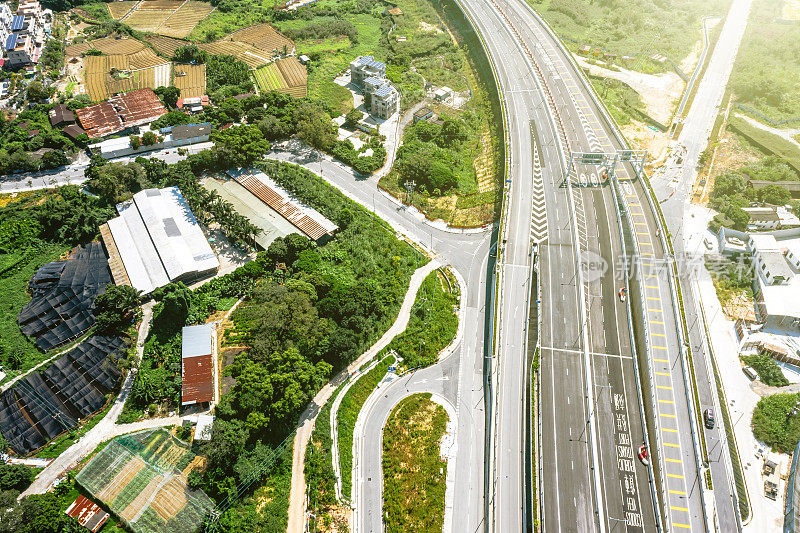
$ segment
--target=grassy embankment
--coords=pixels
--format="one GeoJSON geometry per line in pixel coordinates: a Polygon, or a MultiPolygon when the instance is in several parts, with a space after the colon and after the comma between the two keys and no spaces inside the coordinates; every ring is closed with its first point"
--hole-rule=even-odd
{"type": "Polygon", "coordinates": [[[383,443],[384,511],[387,532],[415,531],[420,532],[440,532],[443,526],[445,487],[447,462],[439,457],[441,440],[445,432],[448,416],[443,407],[432,401],[430,394],[415,394],[405,399],[392,410],[384,430],[383,443]]]}

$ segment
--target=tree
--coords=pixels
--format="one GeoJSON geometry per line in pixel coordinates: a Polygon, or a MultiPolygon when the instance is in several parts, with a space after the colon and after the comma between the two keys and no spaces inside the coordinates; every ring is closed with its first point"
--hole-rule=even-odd
{"type": "Polygon", "coordinates": [[[330,115],[320,108],[310,104],[300,105],[296,113],[297,131],[299,136],[302,140],[315,147],[324,150],[329,150],[334,144],[336,140],[336,128],[332,121],[330,115]]]}
{"type": "Polygon", "coordinates": [[[66,165],[69,161],[66,155],[63,151],[59,150],[54,150],[45,153],[41,159],[41,163],[44,168],[50,169],[55,168],[66,165]]]}
{"type": "Polygon", "coordinates": [[[140,291],[130,286],[124,285],[109,285],[104,292],[95,298],[94,307],[95,324],[102,331],[118,333],[126,326],[131,323],[137,318],[140,299],[140,291]]]}
{"type": "Polygon", "coordinates": [[[344,126],[350,129],[354,129],[358,123],[363,117],[363,113],[357,109],[354,108],[345,115],[345,119],[344,126]]]}
{"type": "Polygon", "coordinates": [[[24,465],[2,464],[0,467],[0,490],[6,490],[13,489],[21,492],[28,488],[35,476],[32,469],[24,465]]]}
{"type": "Polygon", "coordinates": [[[27,96],[28,100],[36,102],[49,99],[54,93],[56,89],[52,88],[44,87],[40,81],[36,80],[30,82],[27,89],[27,96]]]}
{"type": "Polygon", "coordinates": [[[253,125],[242,125],[220,130],[216,130],[211,133],[210,138],[215,144],[212,150],[219,168],[227,168],[232,166],[243,167],[262,157],[270,148],[270,143],[263,138],[259,129],[253,125]]]}
{"type": "Polygon", "coordinates": [[[271,141],[287,137],[292,133],[292,126],[272,115],[267,114],[256,124],[265,138],[271,141]]]}
{"type": "Polygon", "coordinates": [[[181,328],[185,325],[191,306],[191,292],[182,282],[178,282],[156,289],[153,293],[153,299],[164,304],[162,308],[154,320],[161,328],[167,331],[175,331],[181,328]]]}
{"type": "Polygon", "coordinates": [[[180,96],[180,89],[172,85],[168,86],[164,86],[156,88],[155,91],[166,107],[171,108],[175,108],[177,104],[177,101],[180,96]]]}
{"type": "Polygon", "coordinates": [[[133,150],[138,150],[141,146],[141,138],[135,135],[130,135],[129,137],[130,141],[130,145],[133,150]]]}
{"type": "Polygon", "coordinates": [[[144,146],[152,146],[158,142],[158,137],[155,132],[151,131],[146,131],[142,136],[141,141],[144,146]]]}
{"type": "Polygon", "coordinates": [[[180,47],[175,51],[173,59],[177,62],[182,63],[205,63],[208,56],[207,52],[200,49],[195,44],[180,47]]]}

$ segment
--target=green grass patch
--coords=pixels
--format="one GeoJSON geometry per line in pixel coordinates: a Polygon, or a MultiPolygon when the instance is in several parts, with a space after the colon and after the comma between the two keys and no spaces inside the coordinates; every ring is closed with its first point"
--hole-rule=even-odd
{"type": "Polygon", "coordinates": [[[728,124],[729,129],[745,138],[748,142],[766,154],[776,156],[782,159],[796,171],[800,175],[800,149],[796,145],[781,137],[756,127],[742,119],[738,117],[732,117],[728,124]]]}
{"type": "Polygon", "coordinates": [[[26,372],[55,353],[47,354],[39,350],[33,342],[21,332],[16,320],[19,312],[31,299],[27,291],[27,285],[33,275],[42,265],[56,260],[71,248],[67,246],[40,242],[25,248],[19,248],[0,254],[0,281],[4,289],[0,292],[0,350],[3,366],[7,372],[6,381],[26,372]]]}
{"type": "Polygon", "coordinates": [[[791,384],[782,372],[778,363],[767,355],[763,354],[749,356],[742,356],[741,358],[745,363],[753,368],[758,374],[761,381],[768,385],[780,387],[791,384]]]}
{"type": "Polygon", "coordinates": [[[789,413],[800,399],[800,394],[775,394],[761,399],[754,410],[752,418],[752,426],[755,437],[777,451],[783,453],[793,453],[800,439],[800,416],[789,413]]]}
{"type": "Polygon", "coordinates": [[[403,359],[402,364],[403,368],[415,368],[435,363],[439,354],[455,337],[458,327],[458,319],[457,312],[459,299],[457,282],[453,278],[434,270],[425,280],[417,295],[406,330],[392,340],[388,348],[396,351],[403,359]]]}
{"type": "Polygon", "coordinates": [[[440,442],[446,430],[448,416],[443,407],[433,402],[430,394],[415,394],[400,402],[392,411],[384,429],[383,444],[384,508],[386,529],[389,533],[410,531],[421,532],[440,532],[443,526],[445,487],[447,463],[440,458],[440,442]]]}
{"type": "Polygon", "coordinates": [[[237,30],[269,21],[273,7],[277,4],[278,0],[256,0],[253,2],[249,2],[240,7],[235,4],[231,6],[226,4],[226,9],[222,10],[218,7],[197,25],[186,38],[191,41],[210,42],[223,37],[237,30]]]}
{"type": "Polygon", "coordinates": [[[712,0],[704,2],[689,0],[633,0],[625,2],[597,2],[590,0],[528,0],[531,6],[540,13],[571,48],[575,49],[582,43],[597,47],[603,51],[635,57],[635,61],[625,62],[622,66],[649,73],[661,72],[671,68],[670,62],[658,63],[648,57],[657,54],[665,56],[675,63],[680,63],[692,50],[696,42],[702,38],[701,18],[708,15],[725,15],[730,0],[712,0]]]}
{"type": "Polygon", "coordinates": [[[308,446],[306,450],[305,465],[306,484],[308,489],[308,496],[309,508],[314,510],[315,516],[310,519],[309,530],[320,529],[321,525],[334,520],[336,515],[331,516],[330,509],[337,504],[335,492],[335,474],[333,468],[332,445],[330,415],[333,402],[344,385],[340,385],[333,393],[320,412],[316,419],[313,432],[308,446]]]}
{"type": "Polygon", "coordinates": [[[239,299],[233,296],[231,297],[226,297],[220,298],[217,305],[217,309],[221,311],[228,311],[235,305],[238,300],[239,299]]]}
{"type": "Polygon", "coordinates": [[[639,94],[628,85],[621,81],[610,78],[604,78],[593,76],[589,76],[590,81],[608,109],[613,118],[620,125],[627,125],[631,123],[631,120],[642,120],[644,117],[644,105],[639,94]]]}
{"type": "Polygon", "coordinates": [[[319,40],[309,40],[296,42],[296,46],[297,54],[328,53],[334,53],[345,49],[350,46],[350,42],[346,37],[340,36],[335,36],[319,40]]]}
{"type": "Polygon", "coordinates": [[[342,496],[349,498],[352,488],[352,463],[353,432],[357,418],[365,401],[385,376],[388,368],[394,361],[394,356],[386,356],[374,367],[368,372],[360,377],[348,390],[341,401],[337,415],[337,436],[339,449],[340,469],[342,480],[342,496]]]}

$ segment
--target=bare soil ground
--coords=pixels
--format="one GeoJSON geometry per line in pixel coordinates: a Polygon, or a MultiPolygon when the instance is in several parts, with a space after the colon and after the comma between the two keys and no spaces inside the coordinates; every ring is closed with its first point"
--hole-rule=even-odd
{"type": "Polygon", "coordinates": [[[158,495],[151,503],[151,508],[162,518],[166,521],[174,517],[185,507],[188,502],[186,481],[182,476],[175,476],[163,486],[158,495]]]}

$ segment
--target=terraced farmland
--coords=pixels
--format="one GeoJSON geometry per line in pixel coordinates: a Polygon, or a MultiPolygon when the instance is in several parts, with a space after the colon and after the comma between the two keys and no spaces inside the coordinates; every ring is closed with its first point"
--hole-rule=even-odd
{"type": "Polygon", "coordinates": [[[174,56],[176,50],[180,47],[190,45],[190,42],[170,37],[154,35],[145,38],[158,52],[168,57],[174,56]]]}
{"type": "Polygon", "coordinates": [[[91,49],[95,49],[105,54],[133,54],[146,48],[146,45],[137,40],[125,37],[116,36],[114,37],[106,37],[69,46],[66,49],[66,56],[69,57],[81,56],[91,49]]]}
{"type": "Polygon", "coordinates": [[[126,1],[118,1],[110,2],[107,4],[111,18],[118,20],[130,11],[131,8],[135,6],[138,2],[134,0],[135,1],[124,0],[126,1]]]}
{"type": "Polygon", "coordinates": [[[231,55],[244,62],[251,68],[257,68],[270,62],[272,58],[272,54],[263,51],[249,44],[243,42],[225,41],[217,41],[210,43],[199,43],[197,47],[212,54],[221,55],[231,55]]]}
{"type": "Polygon", "coordinates": [[[126,11],[123,6],[111,8],[112,5],[124,2],[115,2],[109,5],[109,9],[112,16],[136,30],[157,33],[172,37],[184,37],[190,33],[195,26],[215,9],[209,3],[190,0],[185,2],[181,0],[147,0],[130,5],[126,11]]]}
{"type": "Polygon", "coordinates": [[[173,37],[184,37],[188,35],[196,25],[213,11],[212,7],[209,3],[194,1],[187,1],[168,18],[156,31],[160,34],[173,37]]]}
{"type": "Polygon", "coordinates": [[[173,85],[180,89],[180,94],[182,98],[193,97],[197,97],[206,94],[206,66],[203,64],[198,65],[178,64],[173,65],[173,85]]]}
{"type": "Polygon", "coordinates": [[[272,90],[285,93],[297,98],[299,98],[307,96],[307,73],[306,68],[295,57],[291,57],[282,59],[260,68],[254,71],[254,76],[260,91],[265,92],[272,90]]]}
{"type": "Polygon", "coordinates": [[[84,61],[84,84],[87,93],[94,102],[101,101],[118,92],[125,92],[133,89],[149,87],[153,89],[170,84],[171,64],[148,49],[144,49],[134,54],[118,54],[99,56],[85,56],[84,61]],[[112,77],[112,69],[116,71],[112,77]]]}
{"type": "Polygon", "coordinates": [[[294,42],[290,39],[278,31],[269,24],[265,23],[243,29],[233,33],[222,39],[222,41],[228,41],[244,43],[249,45],[269,54],[274,52],[283,53],[284,47],[287,53],[291,53],[294,49],[294,42]]]}

